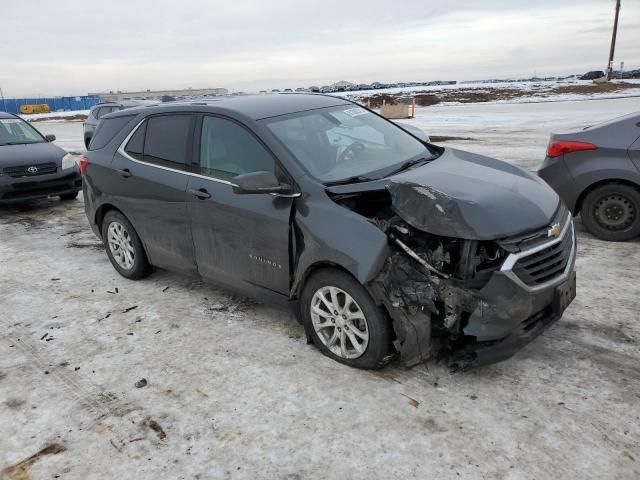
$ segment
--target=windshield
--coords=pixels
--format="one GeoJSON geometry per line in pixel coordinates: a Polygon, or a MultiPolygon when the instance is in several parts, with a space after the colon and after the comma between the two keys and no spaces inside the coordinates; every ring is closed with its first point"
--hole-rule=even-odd
{"type": "Polygon", "coordinates": [[[40,143],[45,142],[44,138],[32,127],[26,122],[17,118],[2,118],[0,121],[0,145],[12,145],[21,144],[40,143]]]}
{"type": "Polygon", "coordinates": [[[395,171],[402,165],[413,160],[428,159],[434,156],[425,145],[398,127],[378,116],[362,108],[351,105],[314,110],[265,120],[269,129],[313,176],[324,183],[330,183],[353,179],[353,181],[381,178],[395,171]]]}

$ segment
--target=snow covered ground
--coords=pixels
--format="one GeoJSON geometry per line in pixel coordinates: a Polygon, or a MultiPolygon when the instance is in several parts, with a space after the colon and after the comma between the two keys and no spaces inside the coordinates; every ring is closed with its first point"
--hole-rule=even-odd
{"type": "MultiPolygon", "coordinates": [[[[507,362],[455,375],[433,361],[409,370],[396,363],[376,372],[354,370],[328,360],[305,342],[302,327],[287,313],[221,292],[208,285],[160,270],[144,281],[130,282],[117,275],[87,224],[81,200],[68,203],[50,200],[0,209],[0,469],[21,462],[47,446],[54,446],[31,463],[32,479],[137,478],[323,479],[328,478],[540,479],[545,478],[615,479],[640,478],[640,241],[609,245],[586,234],[579,222],[578,296],[560,322],[507,362]],[[144,377],[148,384],[140,389],[134,385],[144,377]]],[[[496,156],[534,170],[542,160],[549,131],[582,126],[640,109],[640,98],[546,104],[436,106],[419,109],[413,122],[432,135],[469,137],[473,140],[442,143],[496,156]]],[[[44,123],[41,130],[58,135],[62,145],[80,144],[81,137],[65,123],[44,123]]]]}
{"type": "Polygon", "coordinates": [[[29,121],[45,119],[53,118],[58,119],[63,119],[72,117],[83,116],[88,116],[90,111],[91,110],[76,110],[72,111],[66,111],[45,113],[24,115],[21,115],[22,118],[29,121]]]}

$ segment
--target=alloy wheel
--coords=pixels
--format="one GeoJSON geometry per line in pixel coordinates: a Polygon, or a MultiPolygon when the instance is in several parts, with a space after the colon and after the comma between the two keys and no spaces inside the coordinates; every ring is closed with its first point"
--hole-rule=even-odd
{"type": "Polygon", "coordinates": [[[125,270],[129,270],[133,267],[135,258],[135,250],[130,235],[125,226],[115,220],[108,225],[108,244],[111,254],[118,265],[125,270]]]}
{"type": "Polygon", "coordinates": [[[317,290],[312,297],[310,308],[310,313],[314,330],[324,345],[334,354],[345,359],[356,359],[363,355],[367,348],[369,340],[369,328],[364,314],[358,303],[347,293],[338,287],[326,286],[317,290]]]}

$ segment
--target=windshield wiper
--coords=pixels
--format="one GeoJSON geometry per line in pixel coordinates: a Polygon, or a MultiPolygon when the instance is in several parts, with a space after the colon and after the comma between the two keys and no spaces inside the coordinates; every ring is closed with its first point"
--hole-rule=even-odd
{"type": "Polygon", "coordinates": [[[397,174],[412,167],[417,165],[426,163],[430,161],[430,159],[426,158],[419,158],[421,159],[410,160],[405,162],[399,167],[387,174],[386,176],[389,176],[397,174]]]}
{"type": "Polygon", "coordinates": [[[368,177],[362,176],[353,176],[348,178],[334,181],[326,182],[323,184],[326,186],[332,186],[343,185],[366,182],[374,180],[374,179],[368,177]]]}

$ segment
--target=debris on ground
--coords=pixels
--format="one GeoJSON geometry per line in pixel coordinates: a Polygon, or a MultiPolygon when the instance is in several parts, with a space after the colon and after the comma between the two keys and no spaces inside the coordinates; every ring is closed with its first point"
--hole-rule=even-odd
{"type": "Polygon", "coordinates": [[[64,445],[57,443],[53,443],[42,449],[37,453],[18,463],[5,468],[0,473],[0,479],[5,480],[30,480],[31,478],[29,470],[41,457],[49,455],[56,455],[65,451],[67,449],[64,445]]]}
{"type": "Polygon", "coordinates": [[[147,380],[144,378],[142,378],[135,383],[135,387],[138,388],[142,388],[146,386],[147,386],[147,380]]]}
{"type": "Polygon", "coordinates": [[[405,394],[401,393],[401,395],[405,397],[409,400],[409,404],[415,408],[418,408],[421,403],[421,402],[405,394]]]}
{"type": "Polygon", "coordinates": [[[164,441],[166,438],[166,434],[164,430],[159,423],[150,417],[148,417],[143,421],[142,426],[153,430],[156,434],[159,440],[164,441]]]}

